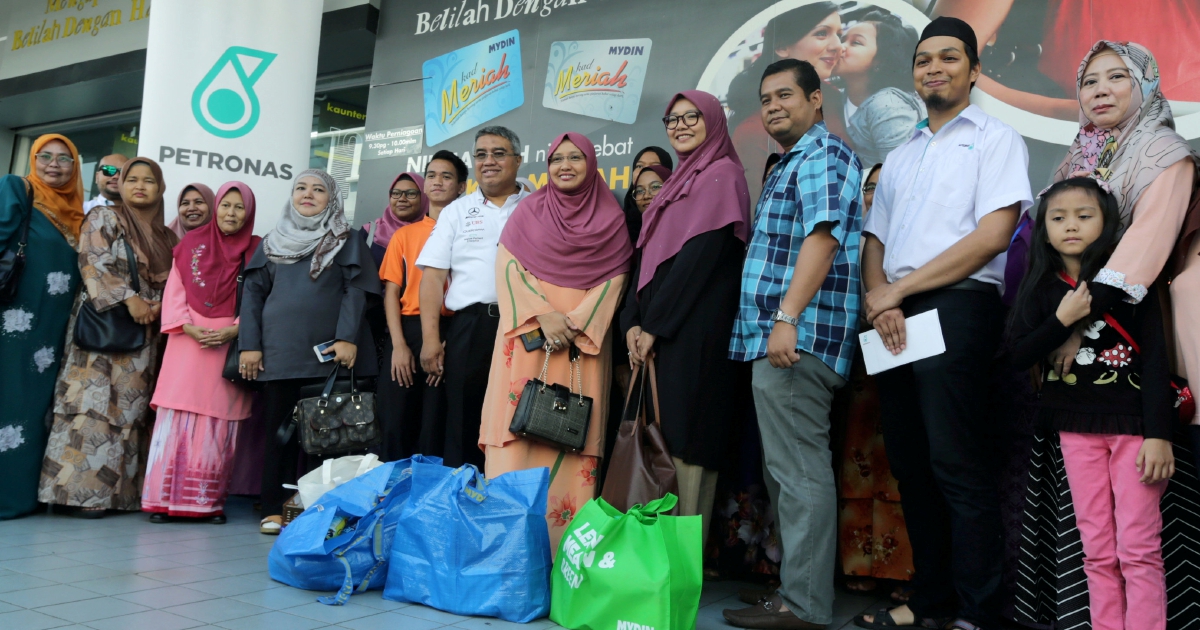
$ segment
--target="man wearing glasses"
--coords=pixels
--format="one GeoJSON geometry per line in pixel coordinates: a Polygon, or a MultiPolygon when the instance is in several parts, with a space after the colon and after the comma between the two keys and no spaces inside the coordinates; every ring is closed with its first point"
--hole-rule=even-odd
{"type": "Polygon", "coordinates": [[[118,154],[107,155],[99,161],[94,177],[94,182],[101,192],[98,196],[84,204],[83,208],[85,215],[94,207],[115,205],[121,202],[119,177],[122,168],[128,160],[126,156],[118,154]]]}
{"type": "Polygon", "coordinates": [[[445,207],[415,264],[423,271],[420,288],[420,309],[422,329],[421,367],[426,373],[442,377],[445,383],[446,409],[444,463],[453,468],[469,462],[482,468],[485,460],[478,444],[482,409],[499,321],[498,299],[495,284],[495,262],[500,235],[520,200],[531,194],[518,185],[517,173],[522,161],[520,141],[514,132],[500,125],[481,128],[475,136],[474,166],[479,188],[445,207]],[[451,282],[444,296],[444,307],[454,312],[442,344],[439,322],[447,278],[451,282]]]}

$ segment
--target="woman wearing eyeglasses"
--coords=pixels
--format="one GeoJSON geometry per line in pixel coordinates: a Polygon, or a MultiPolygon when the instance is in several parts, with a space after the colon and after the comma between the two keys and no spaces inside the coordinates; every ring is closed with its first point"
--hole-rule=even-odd
{"type": "Polygon", "coordinates": [[[655,356],[660,399],[661,425],[677,469],[682,515],[702,515],[707,533],[719,466],[726,460],[733,422],[740,410],[734,388],[739,379],[737,365],[729,359],[729,344],[739,300],[741,269],[749,233],[750,203],[744,170],[731,142],[723,109],[715,97],[703,91],[685,91],[674,96],[664,118],[667,135],[681,162],[648,206],[638,244],[640,259],[633,272],[621,320],[633,365],[655,356]]]}
{"type": "Polygon", "coordinates": [[[22,252],[25,256],[24,268],[16,279],[16,292],[9,301],[0,300],[0,399],[4,406],[0,418],[0,468],[6,476],[5,492],[0,493],[0,520],[32,512],[37,507],[37,487],[46,441],[45,416],[52,402],[71,307],[80,282],[76,248],[83,219],[84,194],[78,167],[78,153],[67,137],[44,134],[33,143],[30,159],[32,171],[25,179],[11,174],[0,179],[0,252],[22,252]],[[23,237],[25,220],[28,226],[27,237],[23,237]]]}
{"type": "Polygon", "coordinates": [[[500,316],[482,414],[479,444],[486,455],[485,475],[491,478],[510,471],[541,467],[551,468],[547,513],[552,549],[556,549],[563,531],[579,508],[598,493],[599,458],[603,455],[610,369],[609,330],[629,269],[632,248],[620,206],[598,173],[593,142],[580,134],[566,132],[549,145],[548,184],[520,202],[501,234],[495,269],[500,316]],[[542,377],[546,383],[569,386],[574,393],[593,399],[583,451],[572,453],[515,436],[509,429],[527,381],[542,377]],[[527,350],[520,336],[540,330],[546,346],[527,350]],[[571,376],[572,356],[577,352],[576,375],[571,376]]]}
{"type": "MultiPolygon", "coordinates": [[[[165,185],[160,167],[151,159],[139,157],[127,162],[121,173],[122,205],[92,209],[81,230],[78,261],[85,291],[80,292],[73,311],[77,314],[85,300],[98,312],[125,308],[134,321],[147,327],[144,346],[133,352],[91,351],[77,345],[73,336],[68,336],[64,364],[56,385],[52,424],[42,465],[38,501],[77,508],[75,515],[84,518],[101,518],[107,509],[139,511],[143,471],[142,446],[147,437],[148,407],[158,371],[162,338],[153,325],[159,318],[163,293],[172,265],[172,249],[179,239],[165,226],[163,196],[165,185]]],[[[74,319],[68,328],[75,330],[74,319]]]]}

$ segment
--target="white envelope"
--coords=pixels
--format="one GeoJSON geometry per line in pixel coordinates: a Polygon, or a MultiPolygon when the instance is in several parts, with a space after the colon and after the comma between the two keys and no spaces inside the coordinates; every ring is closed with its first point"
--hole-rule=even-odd
{"type": "Polygon", "coordinates": [[[885,346],[877,330],[872,330],[859,334],[859,340],[868,374],[872,375],[919,360],[944,353],[946,349],[938,315],[938,311],[934,309],[905,319],[906,333],[905,350],[894,356],[885,346]]]}

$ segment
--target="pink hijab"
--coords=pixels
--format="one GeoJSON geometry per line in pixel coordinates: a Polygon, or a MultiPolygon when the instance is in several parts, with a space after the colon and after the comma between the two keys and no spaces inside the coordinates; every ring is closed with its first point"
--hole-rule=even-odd
{"type": "Polygon", "coordinates": [[[706,128],[706,139],[690,153],[677,153],[680,163],[644,214],[642,231],[637,244],[642,256],[637,288],[641,290],[652,280],[659,265],[675,256],[689,240],[698,235],[733,224],[736,237],[746,243],[749,237],[750,201],[743,166],[737,155],[730,137],[724,111],[717,98],[706,92],[691,90],[676,94],[667,106],[667,115],[678,100],[685,98],[695,104],[702,115],[706,128]]]}
{"type": "Polygon", "coordinates": [[[592,142],[580,133],[565,133],[552,142],[548,155],[553,153],[564,140],[571,140],[585,157],[584,181],[581,186],[569,192],[560,191],[552,181],[521,201],[504,228],[500,241],[519,262],[539,279],[561,287],[577,289],[590,289],[629,270],[632,251],[623,210],[598,174],[596,157],[592,142]]]}
{"type": "Polygon", "coordinates": [[[255,216],[255,196],[247,184],[232,180],[221,186],[215,198],[218,204],[230,190],[236,189],[241,193],[246,210],[246,218],[242,227],[234,234],[226,235],[219,228],[215,218],[217,206],[212,207],[212,220],[190,231],[174,249],[174,263],[183,282],[189,307],[201,315],[210,318],[236,316],[236,286],[239,267],[251,257],[262,238],[253,235],[255,216]]]}
{"type": "Polygon", "coordinates": [[[181,219],[178,215],[178,207],[181,203],[184,196],[189,190],[196,190],[207,204],[209,208],[209,215],[207,220],[195,229],[203,226],[212,221],[213,215],[215,208],[214,195],[212,189],[201,183],[196,182],[189,184],[182,189],[177,199],[177,217],[166,226],[181,239],[190,231],[182,225],[181,219]]]}
{"type": "Polygon", "coordinates": [[[374,243],[386,248],[396,230],[412,223],[418,222],[428,215],[429,207],[429,201],[423,190],[424,178],[416,173],[406,172],[399,175],[395,178],[389,187],[389,193],[402,178],[408,178],[414,182],[420,192],[420,214],[415,221],[405,221],[398,219],[392,211],[390,201],[386,206],[381,217],[362,226],[363,232],[369,234],[373,223],[376,227],[374,243]]]}

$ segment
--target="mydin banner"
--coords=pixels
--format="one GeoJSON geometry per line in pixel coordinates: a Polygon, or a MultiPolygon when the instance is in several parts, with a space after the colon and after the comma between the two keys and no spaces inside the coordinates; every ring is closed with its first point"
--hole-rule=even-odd
{"type": "Polygon", "coordinates": [[[243,181],[253,189],[258,204],[255,232],[262,235],[273,229],[295,174],[307,167],[323,0],[206,0],[202,4],[186,0],[155,0],[150,20],[139,153],[160,163],[167,185],[167,221],[175,218],[177,194],[189,183],[202,182],[215,190],[229,180],[243,181]]]}
{"type": "Polygon", "coordinates": [[[633,155],[648,145],[670,148],[661,118],[673,93],[699,88],[720,97],[752,192],[757,193],[767,155],[779,149],[762,128],[756,91],[764,67],[783,57],[811,61],[823,80],[824,116],[830,129],[848,141],[866,162],[881,161],[926,113],[912,86],[911,61],[919,32],[937,15],[961,17],[978,31],[983,74],[971,98],[986,111],[1013,126],[1025,137],[1030,150],[1030,178],[1035,191],[1045,184],[1079,128],[1074,76],[1085,52],[1099,39],[1140,42],[1154,51],[1179,132],[1192,141],[1200,135],[1200,3],[1195,0],[861,0],[835,2],[813,0],[382,0],[366,126],[368,134],[407,133],[410,149],[361,164],[358,205],[365,219],[375,217],[386,204],[386,189],[399,171],[421,171],[434,151],[448,148],[470,163],[474,134],[482,125],[508,125],[522,138],[523,175],[538,185],[546,184],[545,153],[554,136],[569,130],[586,134],[596,145],[601,175],[620,194],[631,184],[633,155]],[[456,72],[447,72],[447,59],[469,57],[456,72]],[[423,145],[411,139],[423,125],[423,145]],[[470,111],[447,123],[468,102],[470,111]]]}

